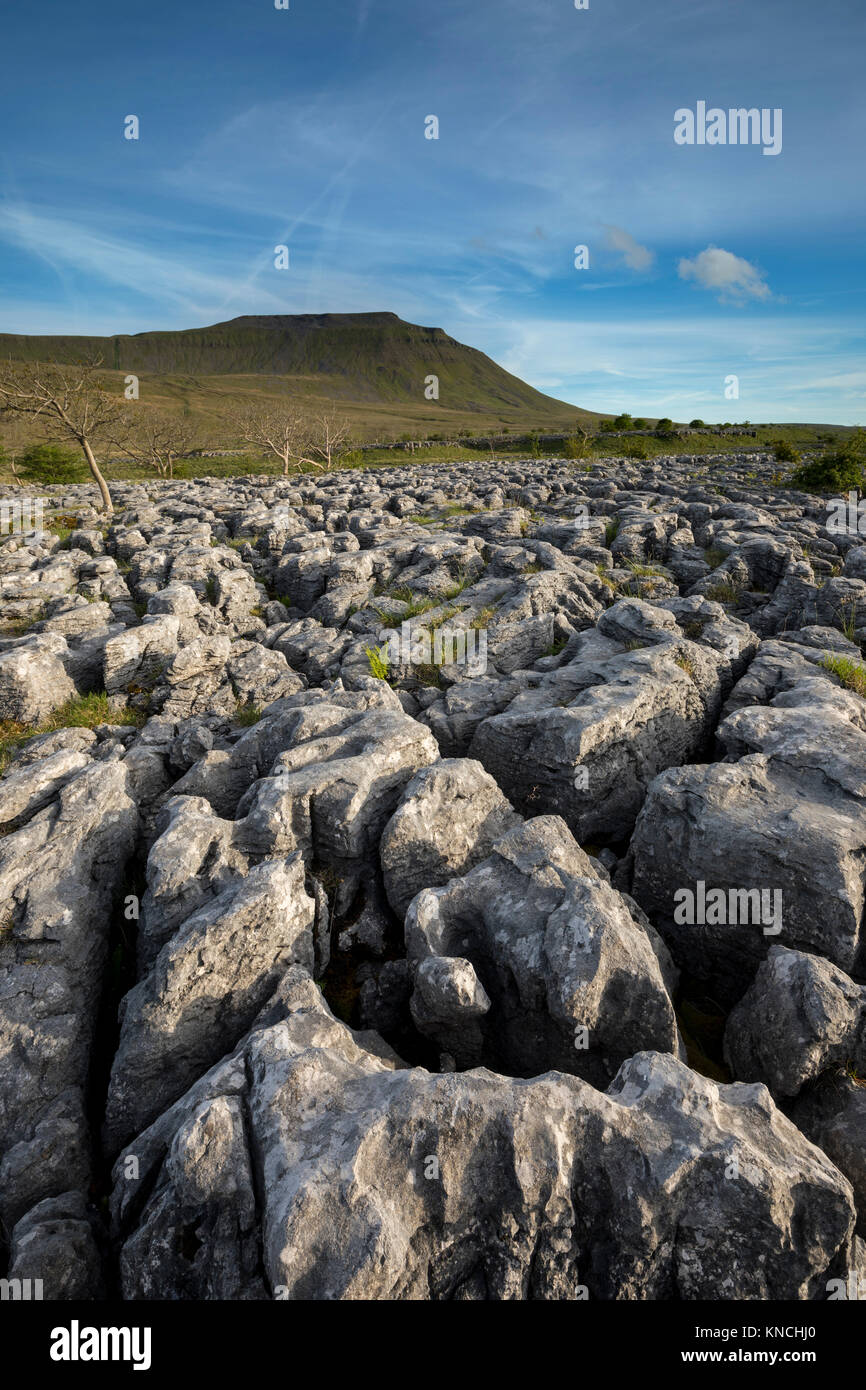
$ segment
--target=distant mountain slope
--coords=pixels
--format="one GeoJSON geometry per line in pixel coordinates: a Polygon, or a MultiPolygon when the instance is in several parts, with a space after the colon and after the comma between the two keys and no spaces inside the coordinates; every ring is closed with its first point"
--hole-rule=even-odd
{"type": "Polygon", "coordinates": [[[245,375],[259,377],[297,378],[300,390],[329,395],[346,404],[423,404],[426,377],[437,375],[442,409],[495,417],[536,417],[540,422],[593,414],[545,395],[504,370],[484,354],[453,339],[441,329],[410,324],[391,313],[244,316],[200,329],[107,337],[0,335],[0,358],[67,362],[100,353],[106,368],[161,378],[245,375]]]}

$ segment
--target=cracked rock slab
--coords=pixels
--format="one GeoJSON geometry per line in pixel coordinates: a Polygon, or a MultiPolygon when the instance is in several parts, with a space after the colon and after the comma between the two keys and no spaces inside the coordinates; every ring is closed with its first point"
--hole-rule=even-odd
{"type": "Polygon", "coordinates": [[[717,1085],[670,1056],[642,1052],[625,1063],[605,1095],[576,1077],[555,1072],[524,1082],[483,1070],[437,1075],[374,1054],[331,1014],[312,982],[296,973],[284,990],[282,1006],[134,1143],[141,1176],[125,1180],[123,1154],[116,1165],[113,1204],[124,1298],[275,1298],[293,1300],[748,1299],[824,1297],[827,1275],[847,1253],[854,1219],[850,1187],[820,1150],[811,1145],[775,1107],[763,1086],[717,1085]]]}

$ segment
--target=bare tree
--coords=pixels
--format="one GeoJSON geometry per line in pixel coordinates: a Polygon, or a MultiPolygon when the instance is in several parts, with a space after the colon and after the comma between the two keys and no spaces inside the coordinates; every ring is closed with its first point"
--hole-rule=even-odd
{"type": "Polygon", "coordinates": [[[18,470],[19,466],[16,455],[28,441],[23,418],[9,417],[2,419],[2,409],[0,409],[0,417],[3,427],[3,435],[0,441],[0,457],[4,454],[14,482],[18,487],[23,488],[27,485],[18,470]]]}
{"type": "Polygon", "coordinates": [[[132,460],[154,468],[160,477],[173,478],[174,461],[189,452],[199,443],[199,432],[196,423],[188,418],[153,409],[142,408],[125,411],[120,418],[117,437],[112,440],[132,460]]]}
{"type": "Polygon", "coordinates": [[[304,459],[307,431],[302,417],[289,407],[263,408],[250,409],[242,420],[242,436],[245,443],[253,445],[273,455],[283,463],[283,475],[288,475],[291,466],[299,468],[304,459]]]}
{"type": "Polygon", "coordinates": [[[90,471],[100,490],[103,511],[110,513],[114,510],[109,489],[96,461],[94,450],[96,443],[114,433],[122,413],[122,403],[100,387],[96,375],[101,363],[101,358],[70,366],[7,362],[0,370],[0,409],[4,414],[30,417],[39,420],[49,437],[76,442],[84,454],[90,471]]]}
{"type": "Polygon", "coordinates": [[[309,420],[291,407],[282,407],[253,409],[245,415],[242,425],[244,442],[255,445],[279,458],[283,464],[283,473],[288,474],[291,467],[300,470],[304,465],[322,471],[330,468],[349,446],[349,421],[332,413],[326,413],[309,420]]]}
{"type": "Polygon", "coordinates": [[[344,417],[338,417],[335,413],[331,412],[316,417],[312,423],[307,444],[307,456],[302,460],[321,470],[330,469],[334,460],[340,457],[349,447],[349,421],[344,417]]]}

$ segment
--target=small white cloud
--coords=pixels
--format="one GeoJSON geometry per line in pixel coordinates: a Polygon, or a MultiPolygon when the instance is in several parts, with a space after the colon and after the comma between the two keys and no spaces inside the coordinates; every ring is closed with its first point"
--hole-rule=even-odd
{"type": "Polygon", "coordinates": [[[765,300],[773,296],[760,271],[746,260],[726,250],[710,245],[693,259],[681,258],[678,268],[679,275],[683,280],[694,279],[700,287],[717,292],[720,301],[744,302],[749,299],[765,300]]]}
{"type": "Polygon", "coordinates": [[[613,225],[605,225],[606,238],[605,243],[607,248],[620,254],[628,267],[636,271],[645,271],[653,264],[655,257],[654,253],[636,241],[634,237],[624,229],[613,225]]]}

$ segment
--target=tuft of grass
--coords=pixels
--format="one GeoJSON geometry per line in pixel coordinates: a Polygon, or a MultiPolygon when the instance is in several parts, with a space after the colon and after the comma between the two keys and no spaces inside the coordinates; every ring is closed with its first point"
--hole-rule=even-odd
{"type": "Polygon", "coordinates": [[[471,586],[476,580],[468,571],[461,569],[458,575],[458,579],[451,585],[446,587],[440,594],[440,598],[446,601],[449,601],[459,596],[466,588],[471,586]]]}
{"type": "Polygon", "coordinates": [[[835,653],[826,653],[822,662],[822,667],[838,678],[844,687],[866,699],[866,665],[854,659],[835,653]]]}
{"type": "Polygon", "coordinates": [[[112,724],[142,726],[145,717],[129,709],[114,709],[109,703],[108,697],[104,692],[75,697],[59,708],[36,728],[11,719],[0,719],[0,776],[5,771],[14,753],[30,740],[40,735],[65,728],[83,727],[93,729],[102,724],[112,724]]]}
{"type": "Polygon", "coordinates": [[[618,588],[617,581],[610,578],[604,566],[598,563],[595,568],[599,577],[606,586],[614,591],[618,588]]]}
{"type": "Polygon", "coordinates": [[[19,636],[24,634],[45,618],[45,606],[43,605],[36,611],[26,618],[14,619],[0,623],[0,636],[19,636]]]}
{"type": "Polygon", "coordinates": [[[670,578],[670,572],[661,565],[644,564],[626,559],[625,565],[635,577],[641,578],[648,577],[655,577],[670,578]]]}
{"type": "Polygon", "coordinates": [[[705,592],[707,599],[724,604],[734,604],[739,601],[741,594],[740,586],[729,580],[719,582],[710,586],[705,592]]]}
{"type": "Polygon", "coordinates": [[[366,654],[372,676],[377,679],[387,681],[390,667],[390,662],[386,654],[386,647],[379,649],[366,647],[366,654]]]}
{"type": "Polygon", "coordinates": [[[416,679],[422,686],[431,687],[443,688],[439,666],[433,663],[419,663],[413,667],[413,673],[416,679]]]}
{"type": "Polygon", "coordinates": [[[492,619],[495,615],[495,608],[491,607],[484,607],[481,611],[469,625],[470,629],[479,630],[486,629],[492,619]]]}
{"type": "Polygon", "coordinates": [[[427,628],[432,632],[440,627],[461,611],[458,607],[448,607],[439,615],[426,624],[427,628]]]}
{"type": "Polygon", "coordinates": [[[840,620],[839,625],[840,629],[849,641],[856,644],[856,603],[848,605],[844,605],[840,612],[840,620]],[[845,614],[845,608],[849,609],[848,615],[845,614]]]}
{"type": "Polygon", "coordinates": [[[609,548],[613,541],[619,533],[620,527],[620,522],[619,518],[615,518],[607,523],[605,527],[605,536],[604,541],[605,547],[609,548]]]}
{"type": "Polygon", "coordinates": [[[711,569],[716,569],[723,561],[726,557],[726,553],[718,547],[708,547],[704,549],[704,560],[711,569]]]}
{"type": "Polygon", "coordinates": [[[431,598],[416,598],[408,586],[401,586],[389,591],[384,591],[380,596],[394,599],[407,605],[406,611],[399,616],[387,613],[375,607],[374,608],[384,627],[397,627],[403,622],[427,612],[436,606],[436,601],[431,598]]]}
{"type": "Polygon", "coordinates": [[[238,702],[234,716],[235,722],[244,727],[250,727],[258,723],[262,716],[262,708],[249,702],[238,702]]]}
{"type": "Polygon", "coordinates": [[[59,543],[56,549],[61,550],[70,548],[69,543],[74,527],[65,526],[53,522],[48,524],[46,530],[51,534],[58,537],[59,543]]]}
{"type": "Polygon", "coordinates": [[[525,576],[542,572],[543,566],[539,563],[532,563],[524,568],[523,573],[525,576]]]}
{"type": "Polygon", "coordinates": [[[691,657],[684,653],[679,653],[675,658],[675,663],[693,680],[696,676],[696,668],[694,662],[691,657]]]}

